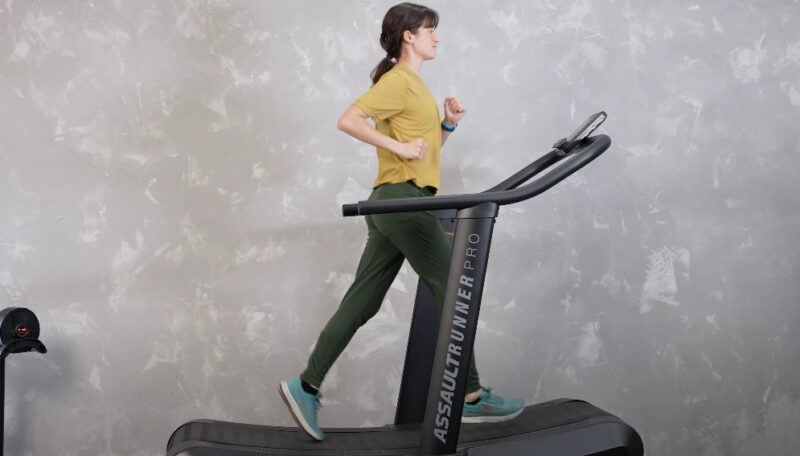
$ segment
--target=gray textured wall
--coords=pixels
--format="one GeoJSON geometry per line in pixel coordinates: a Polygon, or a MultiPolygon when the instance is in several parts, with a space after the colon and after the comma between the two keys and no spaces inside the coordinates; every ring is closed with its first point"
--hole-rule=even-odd
{"type": "MultiPolygon", "coordinates": [[[[382,55],[377,44],[380,21],[390,2],[166,1],[5,1],[0,8],[0,306],[28,306],[40,316],[47,356],[12,356],[7,367],[6,450],[13,455],[160,455],[172,430],[186,420],[200,417],[289,426],[276,383],[301,370],[317,334],[350,283],[365,236],[363,220],[341,218],[340,204],[365,198],[377,168],[372,149],[335,130],[336,117],[368,86],[368,73],[382,55]]],[[[448,1],[431,2],[442,14],[440,56],[423,67],[423,76],[435,96],[459,95],[470,112],[443,152],[443,194],[485,189],[540,154],[587,115],[604,108],[610,116],[603,129],[614,139],[608,154],[538,199],[503,210],[497,226],[477,344],[478,363],[485,383],[531,402],[566,396],[585,398],[623,417],[642,433],[649,455],[797,455],[800,426],[800,185],[800,5],[797,0],[677,2],[589,1],[448,1]]],[[[323,426],[381,425],[392,420],[416,276],[405,267],[380,312],[356,337],[324,384],[323,426]]]]}

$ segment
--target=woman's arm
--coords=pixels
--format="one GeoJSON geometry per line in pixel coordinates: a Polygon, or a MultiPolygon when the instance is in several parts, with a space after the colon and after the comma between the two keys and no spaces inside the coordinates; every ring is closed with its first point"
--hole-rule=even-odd
{"type": "MultiPolygon", "coordinates": [[[[444,102],[445,116],[444,121],[450,125],[458,125],[458,123],[463,117],[466,112],[466,110],[457,98],[453,97],[447,97],[444,102]]],[[[442,147],[452,132],[447,131],[443,129],[442,132],[442,147]]]]}
{"type": "Polygon", "coordinates": [[[390,151],[406,159],[416,159],[421,160],[427,150],[427,145],[421,138],[407,143],[402,143],[388,136],[381,133],[369,123],[367,114],[360,108],[352,104],[340,117],[337,123],[338,129],[359,140],[367,143],[390,151]]]}
{"type": "Polygon", "coordinates": [[[445,142],[452,132],[447,131],[443,129],[442,130],[442,146],[444,146],[445,142]]]}

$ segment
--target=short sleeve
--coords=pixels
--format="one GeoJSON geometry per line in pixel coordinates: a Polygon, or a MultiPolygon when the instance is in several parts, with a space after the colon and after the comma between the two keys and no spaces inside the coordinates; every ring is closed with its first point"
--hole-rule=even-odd
{"type": "Polygon", "coordinates": [[[361,109],[371,118],[378,122],[386,119],[402,111],[405,107],[406,103],[407,85],[408,83],[402,75],[390,72],[383,75],[378,82],[356,100],[353,104],[361,109]]]}

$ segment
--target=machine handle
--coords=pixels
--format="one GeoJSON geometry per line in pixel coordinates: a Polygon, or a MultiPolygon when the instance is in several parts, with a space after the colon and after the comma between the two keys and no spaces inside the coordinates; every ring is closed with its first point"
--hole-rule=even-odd
{"type": "Polygon", "coordinates": [[[474,194],[467,194],[406,198],[376,201],[362,201],[355,203],[343,205],[343,216],[365,215],[386,213],[454,209],[461,209],[478,205],[484,203],[494,203],[500,205],[515,203],[535,196],[545,191],[580,169],[608,149],[611,143],[610,138],[606,135],[598,135],[580,140],[568,156],[569,160],[555,167],[552,171],[528,184],[511,190],[491,191],[474,194]]]}

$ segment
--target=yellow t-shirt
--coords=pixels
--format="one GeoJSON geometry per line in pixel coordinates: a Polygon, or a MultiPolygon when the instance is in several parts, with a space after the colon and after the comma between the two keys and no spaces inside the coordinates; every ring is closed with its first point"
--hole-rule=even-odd
{"type": "Polygon", "coordinates": [[[374,183],[373,188],[385,183],[397,183],[412,180],[419,187],[429,186],[438,189],[440,184],[440,158],[441,142],[440,113],[436,101],[419,76],[403,64],[396,64],[393,68],[382,76],[379,81],[353,103],[374,120],[378,131],[403,143],[422,138],[427,144],[428,148],[422,160],[407,160],[388,150],[378,147],[377,152],[379,166],[378,175],[374,183]]]}

